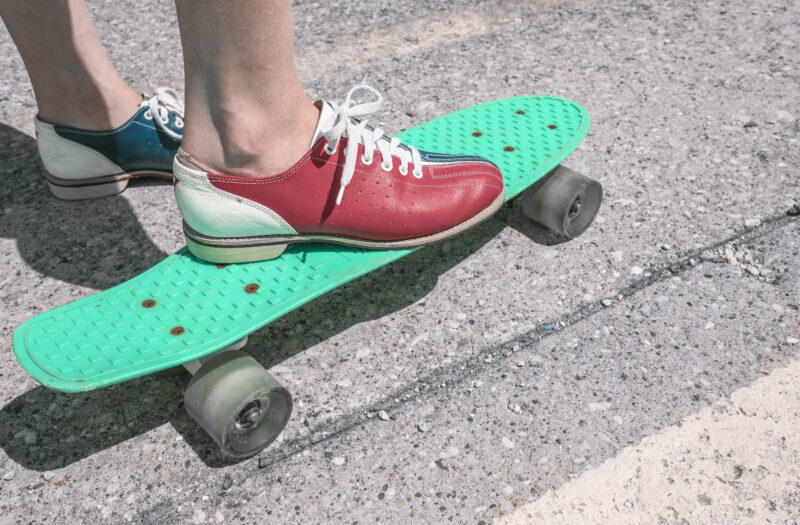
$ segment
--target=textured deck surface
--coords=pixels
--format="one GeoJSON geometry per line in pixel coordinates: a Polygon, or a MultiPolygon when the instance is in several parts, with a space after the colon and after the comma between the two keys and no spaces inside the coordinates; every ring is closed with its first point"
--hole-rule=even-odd
{"type": "MultiPolygon", "coordinates": [[[[184,248],[142,274],[120,285],[37,316],[23,323],[12,336],[15,355],[26,371],[49,388],[71,392],[90,390],[181,364],[214,352],[326,292],[415,250],[371,251],[332,245],[291,245],[280,258],[270,261],[219,267],[196,259],[184,248]]],[[[555,97],[533,96],[504,99],[468,108],[424,123],[401,134],[405,141],[426,150],[450,153],[477,154],[491,159],[501,168],[510,200],[561,162],[582,140],[589,128],[589,116],[579,104],[555,97]]]]}

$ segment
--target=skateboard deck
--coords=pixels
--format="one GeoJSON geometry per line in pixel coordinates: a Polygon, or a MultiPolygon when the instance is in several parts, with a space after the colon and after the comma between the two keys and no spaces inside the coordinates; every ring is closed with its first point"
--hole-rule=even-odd
{"type": "MultiPolygon", "coordinates": [[[[187,363],[223,349],[265,325],[322,294],[419,249],[375,251],[330,244],[292,244],[277,260],[216,266],[193,257],[185,247],[143,273],[115,287],[33,317],[19,326],[13,334],[13,348],[20,365],[46,387],[67,392],[88,391],[187,363]]],[[[589,130],[589,115],[575,102],[549,96],[525,96],[498,100],[463,109],[422,124],[399,134],[403,141],[425,150],[486,156],[499,166],[504,176],[507,200],[512,199],[550,172],[576,148],[589,130]]]]}

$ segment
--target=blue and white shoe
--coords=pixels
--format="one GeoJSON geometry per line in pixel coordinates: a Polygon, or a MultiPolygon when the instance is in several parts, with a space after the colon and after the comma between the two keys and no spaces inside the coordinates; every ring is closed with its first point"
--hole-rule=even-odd
{"type": "Polygon", "coordinates": [[[115,129],[107,131],[92,131],[49,124],[35,118],[38,149],[51,191],[56,197],[67,200],[86,199],[114,195],[124,190],[131,178],[145,176],[172,178],[173,159],[181,143],[184,124],[184,109],[182,101],[174,90],[166,88],[157,88],[154,96],[145,96],[138,111],[124,124],[115,129]]]}

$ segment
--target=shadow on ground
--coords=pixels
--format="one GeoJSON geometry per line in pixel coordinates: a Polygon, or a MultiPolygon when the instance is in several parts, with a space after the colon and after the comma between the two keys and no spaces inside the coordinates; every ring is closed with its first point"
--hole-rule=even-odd
{"type": "MultiPolygon", "coordinates": [[[[120,196],[90,201],[64,202],[49,195],[33,138],[0,123],[0,142],[8,146],[0,156],[0,209],[10,210],[0,223],[0,236],[15,238],[22,258],[36,271],[65,282],[100,289],[108,288],[140,273],[166,257],[145,234],[126,200],[120,196]]],[[[0,410],[0,445],[8,455],[26,468],[48,470],[60,468],[118,444],[169,421],[209,466],[229,465],[215,444],[183,410],[182,401],[188,374],[171,377],[143,377],[100,390],[77,394],[59,393],[40,386],[16,398],[0,410]]],[[[456,239],[421,250],[343,286],[286,315],[253,334],[247,349],[266,369],[361,322],[379,318],[402,309],[424,297],[435,287],[439,276],[479,249],[508,224],[539,244],[552,245],[565,240],[524,218],[518,205],[508,204],[492,219],[456,239]]]]}
{"type": "Polygon", "coordinates": [[[34,139],[28,135],[0,123],[0,237],[16,239],[18,252],[28,265],[41,274],[68,283],[98,289],[105,289],[120,283],[142,272],[155,264],[166,256],[143,231],[127,200],[121,196],[81,201],[62,201],[52,196],[47,186],[34,139]]]}
{"type": "MultiPolygon", "coordinates": [[[[50,470],[63,467],[118,444],[168,422],[181,434],[208,466],[220,466],[229,464],[213,442],[183,410],[182,401],[188,374],[165,378],[154,376],[140,378],[99,390],[78,394],[59,393],[40,386],[18,397],[0,410],[0,445],[11,458],[27,468],[38,470],[50,470]]],[[[456,239],[421,250],[338,288],[275,321],[252,335],[247,350],[264,366],[268,368],[356,324],[381,317],[400,310],[424,297],[435,287],[439,276],[476,251],[508,224],[527,223],[523,218],[518,218],[519,210],[509,205],[489,221],[456,239]],[[331,315],[345,310],[350,315],[331,315]]],[[[560,240],[537,228],[526,228],[524,232],[538,242],[550,244],[560,240]]],[[[53,266],[57,275],[70,274],[66,269],[59,270],[64,261],[53,266]]]]}

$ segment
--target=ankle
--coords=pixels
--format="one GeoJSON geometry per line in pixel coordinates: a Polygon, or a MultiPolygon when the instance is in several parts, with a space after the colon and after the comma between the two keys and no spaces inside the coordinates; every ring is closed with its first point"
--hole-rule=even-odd
{"type": "Polygon", "coordinates": [[[41,120],[53,124],[95,131],[104,131],[116,128],[125,123],[138,109],[142,99],[140,95],[124,84],[103,89],[97,86],[90,87],[71,85],[72,89],[60,92],[58,97],[50,96],[37,97],[38,109],[38,115],[41,120]]]}
{"type": "Polygon", "coordinates": [[[261,177],[283,172],[299,161],[308,150],[319,116],[319,110],[304,95],[290,104],[273,105],[272,110],[258,107],[251,111],[214,109],[221,114],[210,118],[196,117],[199,112],[189,113],[182,143],[182,150],[198,161],[222,173],[247,177],[261,177]]]}

